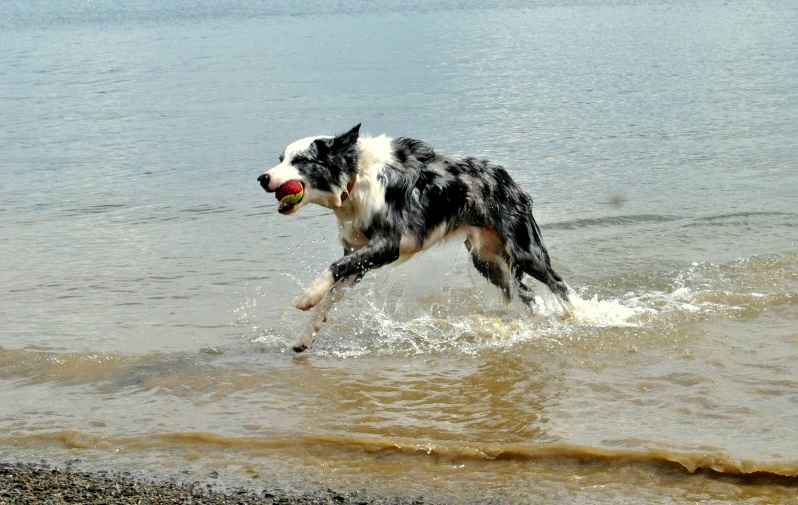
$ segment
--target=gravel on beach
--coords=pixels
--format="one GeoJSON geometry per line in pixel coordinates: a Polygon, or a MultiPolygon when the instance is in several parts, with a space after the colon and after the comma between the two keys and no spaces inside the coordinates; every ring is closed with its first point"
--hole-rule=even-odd
{"type": "Polygon", "coordinates": [[[207,484],[171,481],[147,481],[113,472],[83,472],[69,468],[56,468],[41,464],[15,463],[0,462],[0,505],[13,504],[41,504],[54,505],[79,503],[89,505],[109,504],[136,505],[174,504],[211,505],[296,504],[424,504],[423,498],[409,499],[405,498],[372,496],[364,491],[338,492],[331,490],[317,490],[300,493],[279,489],[269,489],[260,492],[244,489],[229,490],[222,492],[209,488],[207,484]]]}

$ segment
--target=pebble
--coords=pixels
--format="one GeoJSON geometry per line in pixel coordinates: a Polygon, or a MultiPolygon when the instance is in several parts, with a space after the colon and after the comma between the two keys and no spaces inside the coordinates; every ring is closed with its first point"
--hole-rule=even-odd
{"type": "Polygon", "coordinates": [[[376,497],[364,492],[340,492],[328,489],[298,493],[277,489],[268,489],[260,493],[246,489],[236,489],[222,492],[211,489],[197,482],[155,481],[143,481],[124,474],[105,471],[92,473],[77,471],[70,468],[54,468],[44,464],[10,463],[0,462],[0,505],[55,505],[79,503],[89,505],[111,504],[132,505],[275,505],[316,504],[320,505],[337,504],[421,505],[426,502],[422,498],[410,499],[395,497],[376,497]]]}

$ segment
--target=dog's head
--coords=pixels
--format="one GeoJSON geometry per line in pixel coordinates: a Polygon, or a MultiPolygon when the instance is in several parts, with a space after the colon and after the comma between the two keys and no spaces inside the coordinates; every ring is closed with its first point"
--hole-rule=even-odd
{"type": "Polygon", "coordinates": [[[302,186],[303,192],[298,201],[295,193],[283,198],[278,208],[279,213],[286,215],[291,214],[307,203],[313,203],[332,208],[341,206],[348,196],[347,185],[353,182],[357,167],[358,154],[357,147],[360,123],[346,133],[336,136],[326,136],[310,137],[296,141],[289,145],[280,156],[280,163],[257,178],[261,186],[268,192],[286,193],[277,190],[290,181],[298,181],[302,186]]]}

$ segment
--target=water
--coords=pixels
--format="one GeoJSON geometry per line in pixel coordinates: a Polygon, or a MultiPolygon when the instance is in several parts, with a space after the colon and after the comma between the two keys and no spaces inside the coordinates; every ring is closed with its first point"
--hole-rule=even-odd
{"type": "Polygon", "coordinates": [[[3,4],[0,61],[0,244],[0,452],[5,459],[70,461],[87,469],[115,468],[143,475],[207,481],[217,486],[334,487],[453,502],[652,503],[770,503],[795,499],[798,470],[797,390],[798,212],[798,10],[792,2],[552,2],[534,7],[508,1],[485,7],[476,2],[347,4],[227,2],[39,2],[3,4]],[[367,133],[424,138],[441,150],[491,158],[503,164],[535,196],[535,212],[556,268],[579,296],[569,317],[541,287],[538,313],[502,304],[498,292],[471,270],[463,246],[445,245],[401,266],[369,274],[338,307],[311,352],[297,357],[285,349],[309,316],[290,307],[305,285],[340,253],[330,213],[314,207],[284,218],[254,180],[291,141],[309,135],[344,131],[360,121],[367,133]]]}

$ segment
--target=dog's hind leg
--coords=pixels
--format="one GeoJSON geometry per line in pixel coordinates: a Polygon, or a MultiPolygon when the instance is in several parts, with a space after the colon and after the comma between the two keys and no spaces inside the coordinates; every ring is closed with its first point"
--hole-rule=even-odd
{"type": "Polygon", "coordinates": [[[322,323],[326,322],[329,312],[334,304],[343,297],[347,289],[358,281],[362,275],[354,274],[342,279],[334,285],[321,301],[315,308],[309,322],[294,344],[292,345],[292,349],[297,352],[302,352],[310,348],[315,340],[315,336],[320,331],[322,323]]]}
{"type": "Polygon", "coordinates": [[[504,220],[500,225],[500,235],[505,242],[517,266],[516,277],[520,283],[522,272],[526,273],[547,286],[550,290],[565,302],[569,301],[569,290],[562,277],[552,269],[548,252],[543,244],[539,228],[530,211],[529,215],[523,216],[516,215],[504,220]]]}
{"type": "Polygon", "coordinates": [[[468,237],[464,243],[470,253],[473,265],[485,278],[501,290],[505,300],[509,302],[512,297],[513,279],[512,270],[505,255],[503,254],[499,237],[493,229],[475,227],[468,230],[468,237]]]}
{"type": "Polygon", "coordinates": [[[558,296],[565,302],[569,302],[569,290],[561,276],[554,271],[548,263],[548,254],[544,251],[546,262],[544,266],[535,261],[524,261],[519,263],[519,268],[540,282],[546,285],[552,292],[558,296]]]}
{"type": "Polygon", "coordinates": [[[501,262],[497,261],[492,261],[486,260],[472,253],[472,262],[476,269],[488,280],[493,284],[501,289],[503,295],[506,301],[511,300],[511,290],[509,268],[501,262]]]}
{"type": "Polygon", "coordinates": [[[535,306],[534,294],[533,290],[525,283],[523,281],[524,271],[518,268],[515,273],[516,281],[518,289],[518,294],[520,299],[525,303],[530,306],[535,306]]]}

